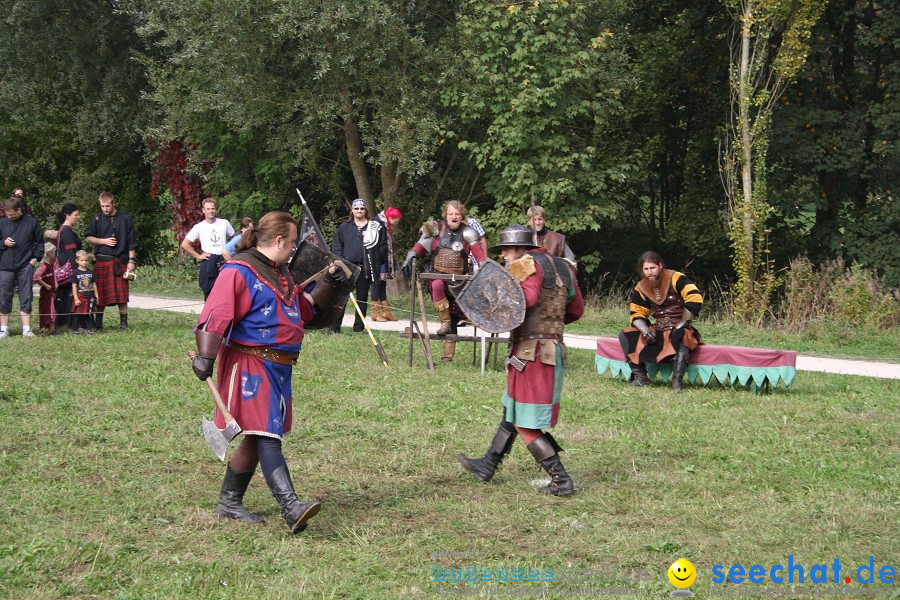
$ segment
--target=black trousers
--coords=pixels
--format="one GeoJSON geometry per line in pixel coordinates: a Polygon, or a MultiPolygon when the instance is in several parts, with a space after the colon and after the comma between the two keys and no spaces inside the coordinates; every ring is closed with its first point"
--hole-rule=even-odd
{"type": "MultiPolygon", "coordinates": [[[[369,291],[372,281],[367,279],[362,272],[355,283],[355,295],[363,317],[367,314],[368,299],[369,291]]],[[[364,322],[359,313],[354,310],[355,316],[353,331],[363,331],[365,327],[364,322]]],[[[340,328],[346,308],[346,304],[344,310],[340,311],[336,320],[332,327],[336,329],[340,328]]],[[[347,303],[352,305],[352,302],[347,303]]]]}

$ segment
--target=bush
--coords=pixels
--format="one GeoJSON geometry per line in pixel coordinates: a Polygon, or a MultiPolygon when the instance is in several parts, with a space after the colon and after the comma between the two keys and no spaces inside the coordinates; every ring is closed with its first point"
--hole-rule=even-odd
{"type": "Polygon", "coordinates": [[[805,329],[817,321],[831,319],[848,326],[873,328],[891,326],[900,323],[900,300],[896,293],[887,292],[875,272],[856,263],[847,268],[841,259],[826,263],[817,268],[804,256],[791,261],[785,277],[784,293],[780,305],[780,322],[784,327],[794,330],[805,329]]]}

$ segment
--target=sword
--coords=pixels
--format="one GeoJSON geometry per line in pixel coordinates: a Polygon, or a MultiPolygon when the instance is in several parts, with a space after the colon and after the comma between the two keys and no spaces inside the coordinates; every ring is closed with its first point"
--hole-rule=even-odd
{"type": "MultiPolygon", "coordinates": [[[[202,425],[205,439],[214,453],[220,460],[224,461],[226,452],[230,443],[242,430],[227,408],[219,392],[211,378],[207,378],[206,382],[212,394],[217,407],[225,420],[226,426],[223,430],[219,430],[213,422],[202,416],[202,425]]],[[[197,355],[193,350],[187,354],[192,361],[197,355]]]]}

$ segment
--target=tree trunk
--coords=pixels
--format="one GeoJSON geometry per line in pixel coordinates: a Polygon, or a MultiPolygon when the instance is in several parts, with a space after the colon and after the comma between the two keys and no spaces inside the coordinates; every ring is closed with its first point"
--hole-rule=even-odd
{"type": "MultiPolygon", "coordinates": [[[[745,5],[741,29],[741,51],[739,69],[739,122],[741,142],[741,173],[742,189],[741,224],[744,236],[745,266],[749,271],[754,259],[754,223],[752,203],[753,179],[753,142],[751,132],[750,98],[751,94],[750,83],[750,49],[753,19],[753,3],[748,1],[745,5]]],[[[752,297],[754,292],[754,274],[748,271],[746,281],[748,298],[752,297]]]]}
{"type": "Polygon", "coordinates": [[[404,180],[404,174],[399,168],[399,161],[395,159],[382,165],[381,171],[382,200],[385,207],[395,206],[397,197],[404,180]]]}
{"type": "Polygon", "coordinates": [[[349,95],[343,94],[342,98],[344,103],[344,128],[346,148],[348,159],[353,175],[357,191],[357,196],[365,200],[368,206],[370,214],[374,214],[374,196],[372,190],[367,167],[362,155],[363,151],[361,138],[357,123],[352,111],[352,106],[349,100],[349,95]]]}

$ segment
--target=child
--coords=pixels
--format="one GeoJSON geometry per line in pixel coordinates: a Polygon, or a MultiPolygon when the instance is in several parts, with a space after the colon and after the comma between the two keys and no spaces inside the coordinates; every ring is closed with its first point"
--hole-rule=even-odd
{"type": "Polygon", "coordinates": [[[55,292],[57,285],[53,267],[56,257],[56,246],[50,242],[44,244],[44,256],[33,276],[33,281],[40,286],[39,307],[39,334],[55,334],[55,292]]]}
{"type": "Polygon", "coordinates": [[[85,333],[92,336],[93,331],[89,320],[91,302],[94,296],[93,271],[87,268],[94,259],[93,254],[80,249],[76,254],[77,269],[73,272],[72,279],[74,308],[73,313],[78,317],[78,328],[72,333],[76,334],[85,333]]]}

